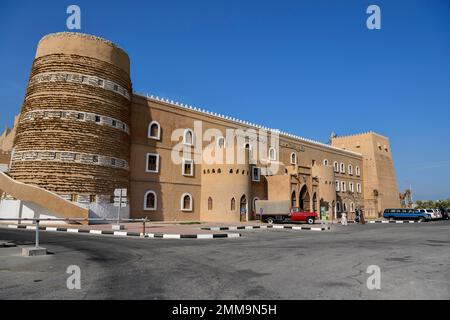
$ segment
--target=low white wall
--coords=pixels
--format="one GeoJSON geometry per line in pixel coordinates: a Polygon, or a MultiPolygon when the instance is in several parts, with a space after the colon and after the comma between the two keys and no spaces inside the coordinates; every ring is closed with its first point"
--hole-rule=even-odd
{"type": "Polygon", "coordinates": [[[5,199],[0,201],[0,218],[6,218],[4,219],[12,218],[16,219],[31,218],[51,219],[53,218],[58,218],[45,209],[39,206],[29,202],[18,200],[13,200],[5,199]]]}
{"type": "MultiPolygon", "coordinates": [[[[47,210],[33,203],[19,200],[13,200],[5,199],[0,201],[0,218],[5,218],[20,219],[27,218],[55,219],[59,218],[47,210]]],[[[111,203],[98,203],[82,204],[76,203],[81,207],[89,209],[89,218],[116,219],[118,218],[117,208],[111,203]]],[[[130,213],[130,207],[128,206],[120,209],[120,219],[129,219],[130,213]]],[[[91,224],[105,223],[107,221],[92,221],[91,224]]],[[[63,222],[54,222],[58,224],[63,222]]]]}
{"type": "MultiPolygon", "coordinates": [[[[81,207],[89,209],[89,218],[116,219],[118,218],[118,208],[111,203],[91,203],[89,204],[79,204],[81,207]]],[[[130,208],[128,204],[126,207],[120,209],[120,219],[129,219],[130,213],[130,208]]],[[[104,221],[91,221],[90,224],[106,223],[104,221]]],[[[111,223],[113,222],[108,222],[111,223]]]]}

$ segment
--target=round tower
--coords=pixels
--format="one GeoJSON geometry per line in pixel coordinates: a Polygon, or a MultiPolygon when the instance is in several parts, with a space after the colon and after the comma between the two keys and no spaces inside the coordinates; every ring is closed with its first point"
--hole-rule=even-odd
{"type": "Polygon", "coordinates": [[[110,199],[115,188],[129,188],[130,111],[132,87],[130,77],[130,62],[127,54],[111,42],[97,37],[84,34],[63,32],[47,35],[40,40],[32,67],[15,139],[10,174],[14,179],[41,187],[78,202],[92,202],[101,198],[110,199]]]}
{"type": "Polygon", "coordinates": [[[317,201],[319,202],[316,204],[320,214],[320,207],[325,207],[326,212],[327,216],[331,219],[334,211],[333,212],[336,202],[336,198],[335,175],[333,166],[317,164],[312,167],[312,177],[318,177],[319,189],[317,201]]]}
{"type": "Polygon", "coordinates": [[[251,179],[251,166],[249,162],[248,152],[243,158],[243,163],[237,162],[237,151],[232,148],[224,148],[223,151],[227,153],[234,153],[234,163],[230,164],[225,163],[217,164],[202,164],[201,212],[201,220],[206,221],[221,221],[236,222],[248,219],[250,215],[251,179]]]}

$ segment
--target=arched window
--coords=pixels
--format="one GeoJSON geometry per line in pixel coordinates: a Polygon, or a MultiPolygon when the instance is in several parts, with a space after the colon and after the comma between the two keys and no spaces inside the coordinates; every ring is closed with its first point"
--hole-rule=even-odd
{"type": "Polygon", "coordinates": [[[151,190],[145,193],[144,200],[144,210],[150,211],[154,211],[157,210],[157,196],[155,192],[151,190]]]}
{"type": "Polygon", "coordinates": [[[212,210],[213,208],[213,200],[210,196],[208,199],[208,210],[212,210]]]}
{"type": "Polygon", "coordinates": [[[297,165],[297,156],[295,152],[292,152],[291,155],[291,164],[296,165],[297,165]]]}
{"type": "Polygon", "coordinates": [[[353,202],[351,202],[350,205],[350,212],[355,212],[355,206],[353,202]]]}
{"type": "Polygon", "coordinates": [[[355,172],[357,176],[360,176],[360,170],[359,166],[356,166],[355,168],[355,172]]]}
{"type": "Polygon", "coordinates": [[[296,198],[296,194],[295,190],[294,190],[291,195],[291,207],[296,207],[297,205],[296,198]]]}
{"type": "Polygon", "coordinates": [[[160,125],[157,121],[153,121],[149,124],[148,129],[148,138],[154,139],[156,140],[160,140],[160,136],[161,130],[160,125]]]}
{"type": "Polygon", "coordinates": [[[225,146],[225,138],[223,137],[218,137],[217,140],[217,146],[220,148],[224,148],[225,146]]]}
{"type": "Polygon", "coordinates": [[[335,187],[336,191],[340,191],[340,183],[337,179],[335,182],[335,187]]]}
{"type": "Polygon", "coordinates": [[[183,143],[186,145],[193,145],[194,143],[194,134],[192,130],[190,129],[186,129],[184,132],[183,139],[183,143]]]}
{"type": "Polygon", "coordinates": [[[235,211],[236,209],[236,202],[235,198],[232,198],[231,201],[231,211],[235,211]]]}
{"type": "Polygon", "coordinates": [[[357,192],[360,193],[362,192],[361,188],[361,184],[359,183],[357,183],[357,192]]]}
{"type": "Polygon", "coordinates": [[[354,192],[354,183],[353,182],[349,182],[349,188],[352,193],[354,192]]]}
{"type": "Polygon", "coordinates": [[[340,171],[341,173],[345,173],[345,165],[346,164],[342,163],[340,165],[340,171]]]}
{"type": "Polygon", "coordinates": [[[338,202],[336,202],[336,210],[337,212],[341,212],[341,204],[338,200],[338,202]]]}
{"type": "Polygon", "coordinates": [[[272,147],[270,148],[269,149],[269,160],[274,161],[278,160],[277,159],[276,154],[276,149],[272,147]]]}
{"type": "Polygon", "coordinates": [[[324,159],[323,161],[323,165],[328,166],[329,164],[329,163],[328,159],[324,159]]]}
{"type": "Polygon", "coordinates": [[[333,166],[334,166],[334,170],[335,172],[339,172],[339,165],[337,161],[334,161],[333,166]]]}
{"type": "Polygon", "coordinates": [[[350,163],[348,166],[348,173],[349,175],[353,175],[353,167],[350,163]]]}
{"type": "Polygon", "coordinates": [[[346,183],[347,182],[343,181],[341,183],[341,190],[342,192],[346,192],[346,183]]]}
{"type": "Polygon", "coordinates": [[[184,193],[181,197],[181,210],[184,211],[192,211],[193,202],[192,200],[192,196],[188,193],[184,193]]]}
{"type": "Polygon", "coordinates": [[[347,212],[347,207],[345,201],[342,205],[343,209],[343,212],[347,212]]]}

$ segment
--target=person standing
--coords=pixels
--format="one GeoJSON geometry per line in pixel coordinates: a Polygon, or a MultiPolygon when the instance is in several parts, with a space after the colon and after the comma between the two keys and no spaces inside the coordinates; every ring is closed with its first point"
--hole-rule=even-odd
{"type": "Polygon", "coordinates": [[[347,216],[348,215],[344,212],[343,214],[342,212],[341,221],[341,225],[346,226],[348,225],[347,216]]]}

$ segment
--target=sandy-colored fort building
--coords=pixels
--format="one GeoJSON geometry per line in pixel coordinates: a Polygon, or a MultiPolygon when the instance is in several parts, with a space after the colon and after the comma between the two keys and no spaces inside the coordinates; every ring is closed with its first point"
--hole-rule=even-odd
{"type": "Polygon", "coordinates": [[[133,93],[130,75],[130,59],[124,51],[109,41],[93,36],[77,33],[58,33],[45,36],[39,43],[21,111],[12,129],[6,129],[0,137],[0,175],[0,216],[18,215],[115,217],[116,210],[112,203],[114,188],[128,188],[129,205],[122,211],[124,216],[134,218],[147,217],[153,220],[180,221],[196,220],[209,221],[234,221],[254,219],[254,200],[289,200],[293,205],[334,217],[339,217],[341,212],[346,212],[351,216],[357,208],[363,209],[367,217],[378,217],[383,208],[400,206],[389,140],[374,132],[333,138],[331,145],[321,143],[286,133],[278,132],[250,123],[167,100],[133,93]],[[213,145],[213,154],[224,153],[231,159],[237,159],[243,150],[243,161],[207,164],[198,160],[213,145]],[[181,145],[186,151],[178,164],[172,160],[173,149],[181,145]],[[210,129],[215,129],[215,135],[207,140],[204,135],[210,129]],[[229,139],[226,132],[231,129],[240,130],[229,139]],[[258,136],[246,135],[254,130],[258,136]]]}

